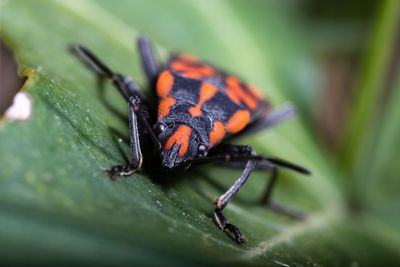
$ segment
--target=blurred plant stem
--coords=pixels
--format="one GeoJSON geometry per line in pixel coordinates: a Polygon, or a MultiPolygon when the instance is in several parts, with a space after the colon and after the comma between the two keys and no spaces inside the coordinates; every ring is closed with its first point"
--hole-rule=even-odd
{"type": "Polygon", "coordinates": [[[400,14],[400,1],[396,0],[389,0],[382,2],[382,6],[370,39],[368,52],[366,53],[363,66],[358,83],[354,92],[356,95],[354,97],[355,101],[350,111],[342,146],[342,150],[339,159],[341,165],[344,170],[349,173],[351,178],[349,191],[351,202],[354,207],[361,208],[364,201],[363,190],[359,189],[365,187],[364,180],[368,178],[358,175],[360,169],[369,168],[369,164],[360,166],[362,160],[369,149],[366,145],[368,144],[367,140],[370,139],[383,115],[382,106],[384,102],[385,91],[394,85],[388,83],[389,75],[391,68],[397,68],[393,64],[395,54],[398,47],[396,43],[396,38],[399,32],[400,14]]]}
{"type": "Polygon", "coordinates": [[[392,61],[392,56],[396,47],[395,42],[395,38],[399,29],[400,15],[400,1],[394,0],[386,0],[383,4],[370,39],[368,52],[365,56],[365,60],[364,67],[361,72],[360,78],[355,91],[355,101],[347,125],[347,133],[343,142],[341,158],[340,157],[341,164],[346,170],[350,170],[358,160],[362,152],[362,148],[371,125],[378,114],[379,105],[382,101],[383,91],[388,72],[392,61]]]}

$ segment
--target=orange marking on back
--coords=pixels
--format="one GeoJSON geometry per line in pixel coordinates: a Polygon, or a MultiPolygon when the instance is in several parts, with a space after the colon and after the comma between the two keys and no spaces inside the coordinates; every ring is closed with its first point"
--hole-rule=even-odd
{"type": "Polygon", "coordinates": [[[227,87],[226,89],[226,93],[230,99],[234,102],[239,105],[241,104],[241,101],[238,95],[236,94],[234,89],[230,87],[227,87]]]}
{"type": "Polygon", "coordinates": [[[164,98],[167,97],[172,88],[174,82],[174,78],[172,74],[169,71],[165,70],[159,75],[156,86],[157,94],[160,98],[164,98]]]}
{"type": "Polygon", "coordinates": [[[205,75],[200,72],[196,71],[180,71],[180,74],[185,77],[188,78],[195,79],[199,79],[207,77],[209,75],[205,75]]]}
{"type": "Polygon", "coordinates": [[[173,61],[170,65],[170,68],[175,71],[179,72],[186,76],[190,78],[201,78],[209,76],[212,76],[214,73],[214,69],[211,67],[207,65],[201,64],[197,64],[193,62],[187,62],[179,60],[175,60],[177,61],[173,61]]]}
{"type": "Polygon", "coordinates": [[[242,102],[248,107],[252,110],[256,109],[258,104],[259,100],[252,95],[247,92],[244,91],[240,83],[235,77],[231,76],[230,76],[226,78],[226,82],[227,86],[226,92],[229,98],[236,103],[239,104],[242,102]]]}
{"type": "Polygon", "coordinates": [[[261,99],[263,96],[262,92],[256,85],[252,84],[248,84],[247,88],[248,86],[248,88],[256,98],[261,99]]]}
{"type": "Polygon", "coordinates": [[[182,157],[185,155],[188,149],[189,145],[189,138],[192,131],[192,130],[193,129],[186,125],[180,125],[176,131],[169,137],[164,147],[164,150],[168,150],[172,148],[172,146],[176,143],[180,145],[179,152],[179,156],[182,157]]]}
{"type": "Polygon", "coordinates": [[[236,133],[240,131],[245,128],[250,121],[250,112],[246,110],[240,110],[236,112],[235,112],[228,121],[225,126],[226,130],[231,133],[236,133]]]}
{"type": "Polygon", "coordinates": [[[179,54],[179,59],[189,62],[197,62],[199,61],[198,57],[194,56],[190,54],[179,54]]]}
{"type": "Polygon", "coordinates": [[[222,122],[218,121],[215,121],[213,125],[213,129],[211,131],[209,135],[209,139],[212,146],[213,145],[222,140],[225,135],[225,128],[222,122]]]}
{"type": "Polygon", "coordinates": [[[160,100],[158,108],[158,115],[159,119],[163,118],[169,115],[171,107],[176,103],[176,100],[172,97],[165,97],[160,100]]]}
{"type": "Polygon", "coordinates": [[[197,104],[189,109],[189,113],[194,117],[203,115],[202,114],[202,110],[201,109],[203,104],[214,96],[218,91],[218,89],[213,85],[211,83],[203,82],[201,85],[199,95],[199,100],[197,104]]]}

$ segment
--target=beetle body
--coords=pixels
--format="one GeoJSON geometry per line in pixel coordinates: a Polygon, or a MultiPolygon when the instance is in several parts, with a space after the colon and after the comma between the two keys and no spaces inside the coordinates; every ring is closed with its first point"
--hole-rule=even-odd
{"type": "Polygon", "coordinates": [[[208,151],[227,137],[240,132],[261,115],[265,115],[269,107],[269,103],[263,99],[259,89],[242,81],[235,76],[227,74],[216,68],[199,60],[194,56],[183,54],[172,55],[164,69],[157,78],[156,89],[158,100],[158,124],[162,131],[159,136],[162,146],[163,165],[168,168],[187,162],[198,156],[206,156],[208,151]]]}
{"type": "Polygon", "coordinates": [[[223,164],[225,167],[242,168],[242,173],[228,190],[216,199],[214,206],[214,215],[215,221],[221,230],[229,232],[237,243],[243,243],[245,239],[240,230],[228,221],[223,214],[223,210],[248,179],[253,169],[266,170],[271,172],[271,177],[261,201],[274,211],[296,219],[303,219],[305,215],[271,201],[271,194],[278,175],[278,167],[284,167],[305,174],[311,174],[307,169],[281,159],[258,155],[251,146],[225,143],[228,137],[233,138],[240,135],[254,133],[271,126],[293,115],[293,108],[270,112],[270,103],[265,100],[255,86],[244,82],[240,79],[194,57],[186,54],[176,54],[171,56],[164,67],[160,67],[148,39],[141,36],[138,40],[138,46],[142,63],[149,83],[157,99],[146,99],[140,88],[134,81],[123,75],[114,72],[88,49],[81,44],[74,47],[79,56],[95,67],[95,71],[99,76],[109,78],[127,101],[129,108],[129,121],[131,152],[130,164],[113,166],[107,173],[113,178],[120,176],[129,176],[141,168],[143,160],[142,148],[146,152],[153,151],[146,145],[153,143],[156,155],[149,153],[157,159],[161,159],[160,165],[167,169],[183,166],[198,165],[209,163],[223,164]],[[151,109],[155,102],[157,107],[156,115],[151,109]]]}

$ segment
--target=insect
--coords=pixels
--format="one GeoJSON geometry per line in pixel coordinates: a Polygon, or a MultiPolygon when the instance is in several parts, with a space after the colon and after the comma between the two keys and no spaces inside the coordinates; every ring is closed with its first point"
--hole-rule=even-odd
{"type": "Polygon", "coordinates": [[[243,168],[242,174],[226,192],[217,198],[214,204],[214,215],[216,223],[221,230],[230,234],[237,243],[242,243],[246,240],[239,228],[229,222],[222,211],[247,180],[254,169],[267,170],[273,173],[261,201],[273,211],[298,219],[305,217],[302,213],[279,204],[271,200],[272,192],[278,176],[278,167],[284,167],[305,174],[311,173],[305,168],[277,158],[258,155],[251,146],[231,144],[226,142],[240,136],[251,134],[272,126],[294,114],[294,107],[288,106],[272,112],[270,102],[262,98],[259,90],[253,85],[244,82],[235,76],[225,72],[188,54],[172,54],[163,66],[158,61],[148,37],[140,36],[137,42],[141,60],[153,97],[146,99],[139,86],[131,79],[113,71],[87,48],[79,44],[73,46],[74,50],[86,63],[90,63],[101,77],[109,78],[128,103],[129,109],[129,122],[131,149],[131,157],[129,165],[116,165],[107,171],[111,177],[131,175],[142,166],[144,149],[141,145],[141,140],[146,137],[154,146],[153,155],[164,169],[186,168],[192,165],[199,165],[207,163],[219,163],[228,167],[243,168]],[[153,112],[154,106],[157,112],[153,112]]]}

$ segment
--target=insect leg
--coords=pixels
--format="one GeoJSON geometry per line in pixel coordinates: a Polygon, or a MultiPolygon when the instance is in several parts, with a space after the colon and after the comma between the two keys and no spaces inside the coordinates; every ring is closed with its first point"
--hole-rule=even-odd
{"type": "Polygon", "coordinates": [[[82,44],[77,44],[71,46],[74,52],[79,58],[80,60],[89,65],[90,65],[91,69],[95,71],[100,77],[104,77],[110,79],[114,84],[118,90],[123,96],[129,102],[129,97],[133,95],[140,94],[143,98],[143,94],[140,89],[139,86],[130,79],[120,74],[115,73],[104,63],[90,50],[82,44]]]}
{"type": "MultiPolygon", "coordinates": [[[[235,226],[229,222],[223,214],[223,210],[244,184],[248,179],[255,165],[255,161],[251,159],[248,159],[241,175],[229,189],[223,194],[216,199],[215,203],[214,216],[217,224],[222,231],[227,230],[234,238],[237,243],[241,243],[245,242],[245,238],[239,229],[235,226]]],[[[234,145],[226,144],[221,144],[215,152],[216,153],[226,158],[239,154],[244,155],[255,155],[255,151],[249,146],[234,145]]]]}
{"type": "MultiPolygon", "coordinates": [[[[277,182],[278,178],[278,169],[275,165],[270,162],[260,161],[256,161],[256,165],[254,169],[261,170],[266,170],[271,171],[271,175],[265,190],[261,198],[261,202],[266,206],[273,211],[277,213],[291,218],[297,220],[303,220],[307,217],[303,212],[281,204],[276,202],[272,198],[272,194],[277,182]]],[[[238,168],[242,168],[245,164],[245,162],[237,162],[231,161],[233,162],[227,162],[223,163],[224,166],[229,167],[238,168]]]]}
{"type": "Polygon", "coordinates": [[[140,54],[142,64],[149,83],[150,88],[154,88],[157,77],[160,71],[160,68],[158,60],[157,60],[153,49],[150,40],[145,36],[140,36],[137,41],[137,43],[140,54]]]}
{"type": "Polygon", "coordinates": [[[245,169],[243,170],[242,174],[228,190],[224,194],[217,198],[215,202],[214,216],[218,225],[221,230],[226,230],[231,233],[234,237],[237,243],[241,243],[245,242],[245,238],[237,227],[230,223],[228,221],[222,212],[223,210],[229,202],[236,194],[244,184],[247,180],[254,166],[254,161],[249,160],[246,165],[245,169]]]}
{"type": "Polygon", "coordinates": [[[153,130],[151,126],[155,120],[150,115],[155,113],[152,113],[149,105],[146,101],[140,88],[133,80],[127,77],[120,74],[115,73],[86,47],[80,44],[71,46],[76,51],[78,56],[83,60],[91,64],[95,68],[97,73],[102,76],[108,78],[112,81],[114,85],[122,95],[128,102],[132,107],[133,111],[136,113],[138,122],[143,125],[147,132],[150,136],[156,149],[160,149],[161,145],[153,130]]]}
{"type": "MultiPolygon", "coordinates": [[[[220,144],[212,149],[207,157],[201,157],[193,159],[190,163],[218,163],[232,167],[242,168],[247,160],[251,159],[257,161],[256,169],[269,169],[268,165],[274,165],[292,170],[302,174],[309,175],[312,173],[309,170],[303,167],[293,163],[284,160],[279,158],[272,157],[261,155],[244,155],[239,153],[233,154],[227,154],[222,151],[224,147],[230,144],[220,144]]],[[[234,146],[233,144],[229,146],[234,146]]]]}
{"type": "Polygon", "coordinates": [[[132,174],[141,167],[143,159],[141,150],[140,143],[138,128],[137,116],[131,103],[129,103],[129,125],[130,135],[131,155],[131,159],[129,164],[124,166],[120,165],[113,166],[110,170],[107,170],[107,172],[111,177],[113,179],[118,176],[128,176],[132,174]]]}
{"type": "Polygon", "coordinates": [[[209,157],[194,159],[192,163],[207,163],[209,162],[218,163],[228,167],[239,168],[246,168],[249,160],[253,160],[255,163],[254,169],[267,170],[271,171],[271,177],[268,183],[264,194],[261,199],[264,204],[274,212],[296,219],[304,219],[305,215],[301,212],[284,206],[272,200],[272,192],[275,187],[278,175],[278,170],[277,166],[287,168],[303,174],[309,175],[310,171],[298,165],[276,158],[257,155],[254,153],[239,153],[247,146],[238,146],[226,144],[219,144],[214,150],[210,151],[209,157]]]}
{"type": "MultiPolygon", "coordinates": [[[[261,202],[267,207],[273,211],[277,213],[291,218],[297,220],[303,220],[307,217],[303,212],[286,206],[282,204],[275,202],[272,198],[273,191],[276,186],[277,181],[279,172],[277,167],[271,162],[265,161],[256,160],[255,170],[267,170],[271,172],[271,175],[265,190],[261,198],[261,202]]],[[[223,162],[222,164],[227,167],[238,168],[243,168],[247,162],[238,162],[232,161],[230,162],[223,162]]]]}
{"type": "Polygon", "coordinates": [[[266,189],[261,199],[262,204],[263,203],[269,208],[276,213],[284,215],[297,220],[303,220],[307,217],[306,216],[303,212],[287,207],[272,200],[272,194],[276,184],[278,176],[278,170],[276,166],[272,166],[271,172],[271,176],[266,188],[266,189]]]}

